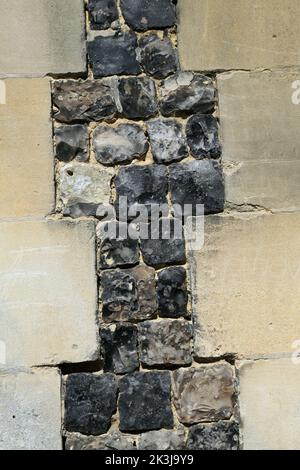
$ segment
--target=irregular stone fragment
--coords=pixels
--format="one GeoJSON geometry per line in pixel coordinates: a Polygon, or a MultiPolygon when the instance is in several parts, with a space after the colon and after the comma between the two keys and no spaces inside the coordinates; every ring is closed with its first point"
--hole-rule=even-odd
{"type": "Polygon", "coordinates": [[[127,224],[119,222],[112,221],[101,225],[98,229],[100,240],[98,255],[99,267],[103,269],[113,268],[138,264],[139,260],[139,254],[138,235],[137,231],[130,227],[130,232],[127,224]]]}
{"type": "Polygon", "coordinates": [[[93,146],[97,161],[105,165],[113,165],[130,162],[137,158],[137,159],[142,157],[147,153],[149,146],[147,139],[142,128],[135,124],[129,124],[127,123],[114,127],[103,125],[96,128],[93,135],[93,146]]]}
{"type": "Polygon", "coordinates": [[[233,411],[233,404],[232,400],[234,391],[234,378],[232,369],[230,365],[224,362],[220,362],[216,364],[201,366],[197,368],[183,369],[176,370],[173,375],[173,383],[174,401],[178,416],[180,421],[185,424],[190,424],[211,421],[216,421],[230,418],[233,411]]]}
{"type": "Polygon", "coordinates": [[[201,161],[193,161],[186,164],[174,164],[169,167],[169,180],[172,203],[178,205],[178,207],[175,206],[175,215],[180,215],[180,206],[185,215],[197,215],[196,204],[203,205],[205,214],[222,212],[224,208],[224,187],[221,169],[219,163],[211,160],[205,160],[201,161]],[[183,207],[190,204],[193,208],[183,207]]]}
{"type": "Polygon", "coordinates": [[[117,111],[115,100],[112,80],[108,79],[104,80],[90,80],[82,81],[72,80],[54,81],[53,100],[54,105],[57,109],[54,114],[55,119],[61,122],[71,123],[72,122],[82,122],[99,121],[113,118],[117,111]]]}
{"type": "Polygon", "coordinates": [[[65,215],[76,215],[77,212],[80,215],[96,215],[99,208],[110,204],[110,188],[111,180],[114,174],[111,169],[104,169],[94,165],[89,165],[82,163],[69,163],[62,167],[59,176],[59,196],[62,203],[65,215]]]}
{"type": "Polygon", "coordinates": [[[163,428],[169,429],[173,427],[173,417],[171,407],[171,385],[169,372],[166,371],[162,372],[137,372],[126,376],[120,380],[120,392],[118,405],[120,416],[120,431],[139,431],[153,430],[163,428]]]}
{"type": "Polygon", "coordinates": [[[161,94],[160,107],[162,114],[168,116],[180,113],[210,113],[214,110],[216,99],[216,90],[211,78],[200,74],[194,74],[191,72],[181,72],[168,78],[164,81],[160,90],[161,94]]]}
{"type": "Polygon", "coordinates": [[[219,131],[217,119],[210,115],[195,115],[190,118],[187,123],[186,129],[187,141],[193,156],[200,159],[208,157],[216,158],[220,156],[221,152],[221,148],[218,135],[219,131]]]}
{"type": "Polygon", "coordinates": [[[103,318],[107,321],[116,321],[139,320],[153,318],[158,307],[155,289],[155,273],[154,269],[142,265],[131,269],[121,270],[112,270],[103,272],[101,278],[103,310],[103,318]]]}
{"type": "Polygon", "coordinates": [[[150,321],[141,323],[138,327],[139,335],[139,349],[141,362],[147,366],[155,366],[186,365],[191,364],[192,360],[191,351],[192,327],[190,323],[184,320],[162,320],[158,322],[150,321]]]}
{"type": "Polygon", "coordinates": [[[122,34],[118,33],[113,35],[105,36],[96,36],[93,41],[88,42],[88,53],[94,76],[96,78],[113,75],[130,74],[138,74],[141,70],[139,63],[136,56],[137,42],[136,35],[131,32],[126,32],[122,34]]]}
{"type": "Polygon", "coordinates": [[[169,75],[176,72],[177,68],[177,58],[171,40],[167,37],[160,39],[158,35],[154,34],[150,34],[150,35],[142,37],[139,42],[141,62],[143,68],[145,72],[153,76],[157,79],[165,78],[169,75]]]}
{"type": "Polygon", "coordinates": [[[134,436],[130,435],[123,434],[118,432],[112,432],[114,433],[98,436],[87,436],[77,433],[68,433],[67,436],[65,446],[66,450],[126,450],[131,451],[136,450],[136,440],[134,436]]]}
{"type": "Polygon", "coordinates": [[[127,24],[134,29],[140,31],[144,31],[148,29],[161,28],[169,27],[174,25],[176,21],[176,16],[174,3],[170,0],[121,0],[121,7],[123,15],[127,24]]]}
{"type": "Polygon", "coordinates": [[[118,324],[110,328],[101,329],[101,341],[102,353],[104,360],[104,372],[112,372],[116,374],[122,374],[134,372],[139,366],[139,360],[137,350],[137,328],[133,325],[123,323],[125,324],[118,324]]]}
{"type": "Polygon", "coordinates": [[[156,450],[160,451],[171,450],[185,450],[185,437],[184,428],[180,428],[175,430],[166,430],[150,431],[141,435],[138,446],[138,450],[156,450]]]}
{"type": "Polygon", "coordinates": [[[187,302],[188,298],[186,280],[186,270],[182,267],[172,267],[161,270],[158,274],[157,291],[159,307],[159,315],[162,317],[166,317],[177,318],[181,316],[185,316],[187,313],[187,302]]]}
{"type": "Polygon", "coordinates": [[[131,119],[146,119],[157,114],[158,110],[156,95],[155,83],[152,79],[145,77],[131,77],[127,78],[121,78],[119,81],[119,98],[122,110],[124,116],[131,119]]]}
{"type": "Polygon", "coordinates": [[[147,127],[150,140],[153,157],[159,163],[167,163],[179,161],[188,155],[188,150],[183,132],[182,125],[176,121],[171,119],[167,120],[157,119],[148,122],[147,127]]]}
{"type": "Polygon", "coordinates": [[[107,29],[111,27],[112,23],[118,20],[118,12],[116,2],[116,0],[89,0],[87,8],[89,12],[90,21],[91,29],[94,30],[98,30],[107,29]]]}
{"type": "Polygon", "coordinates": [[[74,159],[78,160],[83,162],[88,160],[89,138],[87,125],[79,125],[67,126],[62,126],[54,129],[56,148],[56,157],[61,161],[65,162],[69,162],[74,159]]]}
{"type": "Polygon", "coordinates": [[[239,427],[237,422],[230,422],[219,421],[221,422],[210,424],[192,426],[189,430],[187,445],[187,450],[210,450],[208,451],[217,450],[239,450],[239,427]]]}
{"type": "Polygon", "coordinates": [[[88,435],[97,435],[106,433],[110,426],[112,416],[116,409],[117,393],[117,382],[115,378],[112,374],[105,374],[99,375],[88,373],[81,373],[77,374],[72,374],[68,376],[66,384],[65,399],[65,427],[67,431],[74,432],[78,432],[88,435]]]}

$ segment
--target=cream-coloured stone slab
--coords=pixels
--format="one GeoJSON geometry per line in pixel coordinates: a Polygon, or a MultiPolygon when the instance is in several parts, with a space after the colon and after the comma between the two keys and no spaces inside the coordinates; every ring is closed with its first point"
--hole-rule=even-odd
{"type": "Polygon", "coordinates": [[[61,425],[61,382],[59,372],[55,369],[41,369],[39,370],[27,370],[16,372],[0,372],[0,407],[1,411],[0,430],[0,450],[62,450],[61,425]]]}
{"type": "Polygon", "coordinates": [[[97,287],[95,269],[95,253],[94,224],[90,222],[73,223],[61,221],[0,222],[0,343],[5,346],[5,360],[0,361],[0,368],[18,366],[51,365],[66,362],[82,362],[96,359],[98,352],[98,335],[96,321],[97,297],[97,287]]]}
{"type": "Polygon", "coordinates": [[[256,73],[239,72],[220,74],[218,78],[221,131],[225,179],[226,200],[230,203],[256,205],[275,210],[296,210],[300,208],[300,105],[296,99],[297,89],[292,88],[299,76],[293,72],[254,72],[256,73]]]}
{"type": "Polygon", "coordinates": [[[299,48],[300,38],[300,31],[298,26],[300,21],[300,4],[298,0],[262,0],[179,0],[179,51],[181,66],[184,70],[221,70],[267,68],[271,68],[283,66],[300,66],[299,48]]]}
{"type": "Polygon", "coordinates": [[[85,45],[85,31],[84,4],[83,0],[0,0],[0,76],[27,76],[34,75],[43,76],[49,73],[56,74],[84,72],[86,68],[85,45]]]}
{"type": "Polygon", "coordinates": [[[299,315],[300,295],[300,270],[299,266],[300,252],[300,214],[248,215],[236,213],[236,216],[208,216],[205,220],[205,241],[202,250],[189,253],[192,259],[193,305],[196,329],[195,342],[195,353],[199,358],[216,357],[228,354],[249,358],[281,354],[291,354],[294,341],[300,339],[300,319],[299,315]]]}
{"type": "Polygon", "coordinates": [[[239,364],[240,387],[239,401],[241,417],[241,434],[244,450],[300,450],[300,423],[299,400],[300,378],[300,365],[294,365],[290,358],[285,359],[263,360],[252,362],[246,362],[239,364]]]}
{"type": "Polygon", "coordinates": [[[52,211],[54,206],[54,169],[52,143],[52,127],[50,118],[51,104],[50,84],[48,79],[7,79],[0,81],[0,159],[1,163],[0,180],[0,219],[7,217],[40,216],[46,215],[52,211]]]}

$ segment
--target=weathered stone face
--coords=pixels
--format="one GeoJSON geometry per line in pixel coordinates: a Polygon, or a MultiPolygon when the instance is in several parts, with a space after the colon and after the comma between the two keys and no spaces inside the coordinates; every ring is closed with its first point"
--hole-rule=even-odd
{"type": "Polygon", "coordinates": [[[113,80],[107,79],[95,81],[87,80],[82,82],[73,80],[55,81],[53,93],[53,102],[57,110],[54,115],[56,120],[67,123],[74,122],[81,122],[100,121],[106,119],[110,119],[114,117],[117,111],[115,100],[115,94],[113,90],[113,80]]]}
{"type": "Polygon", "coordinates": [[[141,0],[137,2],[136,0],[121,0],[121,10],[127,24],[134,29],[138,31],[144,31],[148,29],[161,28],[169,27],[174,25],[176,21],[175,7],[171,0],[141,0]]]}
{"type": "Polygon", "coordinates": [[[89,151],[89,140],[88,127],[85,125],[74,125],[72,126],[63,126],[54,129],[55,139],[55,155],[60,161],[65,162],[69,162],[74,159],[83,162],[87,161],[89,157],[88,153],[89,151]]]}
{"type": "Polygon", "coordinates": [[[239,428],[238,423],[229,421],[219,421],[221,422],[210,424],[192,426],[189,430],[187,445],[188,450],[227,450],[239,450],[239,428]]]}
{"type": "Polygon", "coordinates": [[[118,11],[116,3],[116,0],[89,0],[87,7],[89,14],[91,29],[96,30],[107,29],[111,27],[113,23],[118,20],[118,11]]]}
{"type": "Polygon", "coordinates": [[[139,320],[153,318],[157,310],[157,300],[155,290],[155,270],[151,268],[141,265],[131,269],[121,270],[112,270],[103,272],[101,276],[102,297],[103,307],[103,318],[107,321],[116,321],[139,320]]]}
{"type": "Polygon", "coordinates": [[[192,325],[188,322],[184,320],[162,320],[158,322],[149,321],[141,323],[138,327],[139,335],[139,349],[141,362],[147,366],[178,365],[186,365],[191,364],[192,360],[191,349],[192,329],[192,325]]]}
{"type": "Polygon", "coordinates": [[[112,374],[105,374],[99,375],[87,373],[81,373],[79,374],[72,374],[68,376],[66,384],[65,399],[65,407],[64,424],[67,431],[74,432],[78,432],[89,435],[97,435],[106,433],[110,426],[112,416],[116,409],[117,391],[117,382],[115,378],[112,374]]]}
{"type": "Polygon", "coordinates": [[[93,134],[93,146],[97,161],[105,165],[116,165],[122,163],[128,163],[132,161],[136,158],[138,159],[142,157],[147,153],[149,146],[147,139],[142,128],[135,124],[129,124],[121,124],[116,127],[114,127],[103,125],[96,128],[93,134]]]}
{"type": "Polygon", "coordinates": [[[232,368],[227,363],[219,362],[218,364],[201,366],[197,368],[182,369],[176,370],[173,374],[173,383],[174,399],[177,412],[179,419],[182,423],[189,424],[227,419],[231,417],[233,410],[233,404],[232,400],[234,389],[234,380],[232,368]]]}
{"type": "MultiPolygon", "coordinates": [[[[134,238],[132,237],[133,233],[126,235],[128,232],[128,227],[126,223],[112,221],[101,225],[98,228],[98,234],[100,238],[98,254],[99,268],[103,269],[121,267],[127,267],[130,265],[135,265],[139,263],[139,255],[138,234],[135,230],[135,234],[134,238]],[[111,237],[110,231],[115,232],[111,237]]],[[[131,226],[131,233],[133,229],[131,226]]]]}
{"type": "Polygon", "coordinates": [[[166,430],[152,431],[142,434],[140,438],[138,446],[138,450],[156,450],[160,451],[169,450],[185,450],[185,436],[184,429],[181,428],[177,430],[166,430]]]}
{"type": "Polygon", "coordinates": [[[157,114],[158,110],[156,95],[155,83],[152,79],[145,77],[130,77],[128,78],[121,78],[119,81],[119,98],[122,109],[122,112],[125,117],[132,119],[147,119],[157,114]]]}
{"type": "Polygon", "coordinates": [[[188,300],[186,281],[186,270],[182,267],[172,267],[161,270],[158,274],[157,289],[159,308],[159,315],[162,317],[166,317],[177,318],[181,316],[185,316],[187,313],[187,298],[188,300]]]}
{"type": "Polygon", "coordinates": [[[221,153],[221,148],[218,136],[219,132],[217,120],[212,115],[195,115],[188,120],[186,129],[187,141],[193,156],[200,159],[208,157],[215,158],[219,157],[221,153]]]}
{"type": "Polygon", "coordinates": [[[120,416],[120,431],[141,431],[165,428],[169,429],[173,427],[173,417],[171,407],[170,391],[171,385],[169,372],[166,371],[162,372],[137,372],[126,376],[120,380],[120,392],[118,405],[120,416]]]}
{"type": "Polygon", "coordinates": [[[182,125],[175,120],[171,119],[167,120],[157,119],[148,121],[147,128],[150,139],[152,152],[155,160],[159,163],[166,163],[175,162],[181,160],[188,155],[188,150],[185,137],[183,133],[182,125]]]}
{"type": "Polygon", "coordinates": [[[95,450],[136,450],[135,437],[131,435],[128,435],[117,432],[112,432],[114,433],[98,436],[87,436],[77,433],[68,433],[65,445],[66,450],[88,450],[86,451],[95,450]]]}
{"type": "Polygon", "coordinates": [[[116,374],[122,374],[134,372],[139,366],[139,359],[137,349],[137,329],[134,325],[128,324],[119,324],[114,327],[101,329],[101,341],[102,353],[104,360],[104,372],[112,372],[116,374]]]}
{"type": "Polygon", "coordinates": [[[177,58],[171,40],[165,36],[162,40],[157,34],[151,34],[143,37],[139,40],[139,45],[141,61],[142,66],[145,72],[157,79],[161,79],[165,78],[169,75],[176,72],[177,68],[177,58]]]}

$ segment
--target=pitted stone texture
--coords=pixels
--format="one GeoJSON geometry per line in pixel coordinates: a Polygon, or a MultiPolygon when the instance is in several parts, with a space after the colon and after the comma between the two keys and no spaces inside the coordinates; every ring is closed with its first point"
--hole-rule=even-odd
{"type": "Polygon", "coordinates": [[[143,257],[145,263],[151,266],[158,267],[171,264],[181,264],[186,262],[185,243],[181,221],[178,219],[161,218],[157,227],[152,224],[140,223],[141,237],[140,243],[143,257]]]}
{"type": "Polygon", "coordinates": [[[97,161],[105,165],[114,165],[131,162],[142,157],[147,153],[149,146],[147,139],[142,128],[135,124],[127,123],[125,124],[121,124],[116,127],[102,125],[96,128],[93,135],[93,146],[97,161]]]}
{"type": "Polygon", "coordinates": [[[87,436],[77,433],[67,433],[66,443],[65,446],[66,450],[88,450],[86,451],[95,450],[124,450],[131,451],[136,450],[136,440],[134,436],[130,435],[123,434],[118,432],[113,432],[109,434],[98,436],[87,436]]]}
{"type": "Polygon", "coordinates": [[[46,216],[54,210],[54,182],[52,135],[52,126],[50,120],[51,101],[50,90],[50,84],[48,79],[7,79],[0,82],[0,158],[1,162],[0,181],[0,217],[46,216]]]}
{"type": "Polygon", "coordinates": [[[121,9],[126,22],[130,27],[138,31],[144,31],[148,29],[163,28],[169,27],[174,25],[176,21],[175,7],[172,0],[121,0],[121,9]]]}
{"type": "Polygon", "coordinates": [[[189,430],[187,445],[187,450],[210,450],[208,451],[217,450],[239,450],[239,428],[238,423],[229,421],[221,421],[221,422],[210,424],[192,426],[189,430]]]}
{"type": "Polygon", "coordinates": [[[199,366],[198,368],[182,369],[176,370],[173,374],[173,382],[174,400],[178,416],[180,421],[185,424],[190,424],[203,422],[216,421],[230,418],[233,412],[233,408],[234,378],[231,366],[224,362],[211,365],[199,366]]]}
{"type": "Polygon", "coordinates": [[[88,53],[93,72],[95,78],[114,75],[129,74],[138,74],[141,70],[136,54],[137,44],[137,39],[135,34],[131,32],[126,32],[121,34],[117,33],[107,36],[96,36],[93,41],[88,42],[88,53]]]}
{"type": "Polygon", "coordinates": [[[0,450],[62,450],[61,427],[61,398],[60,390],[61,388],[59,372],[54,368],[48,369],[44,368],[33,371],[28,369],[20,372],[0,372],[1,419],[0,424],[0,450]]]}
{"type": "Polygon", "coordinates": [[[115,100],[114,83],[113,79],[105,79],[103,80],[95,80],[77,81],[73,80],[55,81],[53,91],[53,101],[54,105],[57,109],[54,114],[55,119],[61,122],[69,123],[99,121],[113,118],[117,111],[115,100]]]}
{"type": "Polygon", "coordinates": [[[176,318],[187,315],[187,302],[188,298],[186,280],[186,270],[182,267],[172,267],[161,270],[158,274],[157,291],[160,317],[167,317],[176,318]]]}
{"type": "Polygon", "coordinates": [[[152,117],[157,114],[158,110],[156,95],[156,90],[154,81],[152,79],[145,77],[130,77],[128,78],[121,78],[119,81],[119,88],[118,86],[120,104],[122,108],[122,112],[125,117],[132,119],[146,119],[152,117]]]}
{"type": "Polygon", "coordinates": [[[142,37],[139,42],[141,62],[144,71],[157,79],[162,79],[177,71],[177,57],[171,41],[167,36],[162,39],[161,40],[157,34],[150,34],[150,35],[142,37]]]}
{"type": "Polygon", "coordinates": [[[0,5],[1,12],[0,27],[0,75],[21,76],[44,76],[48,74],[82,73],[86,71],[86,51],[84,38],[85,32],[85,23],[84,6],[82,0],[29,0],[1,0],[0,5]]]}
{"type": "Polygon", "coordinates": [[[210,160],[204,160],[200,161],[194,161],[184,164],[174,164],[169,167],[169,176],[171,196],[172,203],[178,205],[178,208],[175,207],[175,215],[178,215],[180,206],[185,215],[197,215],[196,205],[204,205],[204,212],[207,214],[222,212],[224,208],[224,187],[221,168],[218,162],[210,160]],[[192,204],[192,208],[184,208],[184,205],[192,204]]]}
{"type": "Polygon", "coordinates": [[[139,366],[139,359],[137,349],[137,328],[133,325],[123,323],[125,324],[118,324],[109,328],[101,328],[101,340],[102,354],[104,361],[104,372],[112,372],[116,374],[122,374],[134,372],[139,366]]]}
{"type": "Polygon", "coordinates": [[[173,416],[171,408],[171,384],[169,372],[165,371],[163,372],[137,372],[126,376],[120,380],[120,392],[118,405],[120,416],[120,431],[143,431],[164,428],[168,429],[173,427],[173,416]]]}
{"type": "Polygon", "coordinates": [[[181,124],[175,120],[171,119],[166,120],[156,119],[148,122],[147,126],[148,134],[149,134],[153,157],[159,163],[167,163],[179,161],[188,156],[188,150],[185,138],[181,124]]]}
{"type": "Polygon", "coordinates": [[[90,21],[91,29],[94,30],[98,30],[107,29],[111,27],[113,23],[117,21],[119,16],[117,7],[116,0],[89,0],[88,3],[87,8],[89,12],[90,21]]]}
{"type": "Polygon", "coordinates": [[[89,165],[82,163],[69,163],[62,167],[59,176],[59,181],[58,194],[63,206],[63,214],[72,216],[77,215],[98,215],[99,207],[108,206],[110,202],[111,180],[114,175],[113,170],[106,168],[102,168],[95,165],[89,165]]]}
{"type": "Polygon", "coordinates": [[[129,226],[125,223],[112,221],[106,223],[100,224],[97,231],[100,239],[98,254],[99,268],[104,269],[122,267],[126,267],[138,264],[139,260],[138,232],[130,225],[130,234],[129,231],[129,226]]]}
{"type": "Polygon", "coordinates": [[[1,288],[3,293],[0,303],[0,340],[6,344],[6,367],[52,365],[68,362],[83,362],[96,360],[98,356],[98,329],[96,323],[97,297],[97,286],[95,268],[95,253],[94,224],[89,222],[75,223],[63,221],[19,221],[21,222],[0,222],[0,244],[1,288]]]}
{"type": "Polygon", "coordinates": [[[60,161],[65,162],[69,162],[75,159],[79,161],[83,162],[88,160],[89,146],[89,140],[88,127],[85,125],[75,125],[71,126],[63,126],[54,129],[56,149],[55,155],[60,161]]]}
{"type": "Polygon", "coordinates": [[[160,108],[163,115],[168,116],[183,113],[209,113],[213,111],[216,103],[216,90],[212,79],[206,76],[199,74],[194,74],[191,72],[181,72],[166,79],[163,83],[160,89],[160,108]]]}
{"type": "Polygon", "coordinates": [[[131,269],[121,270],[111,270],[102,273],[101,279],[103,310],[103,318],[107,321],[116,321],[139,320],[148,319],[154,317],[158,307],[155,289],[155,270],[151,268],[142,265],[131,269]]]}
{"type": "Polygon", "coordinates": [[[192,325],[188,322],[184,320],[163,320],[159,321],[150,321],[141,323],[138,327],[139,335],[139,350],[141,362],[147,366],[189,365],[192,361],[191,351],[192,325]]]}
{"type": "Polygon", "coordinates": [[[141,435],[138,446],[138,450],[155,450],[159,451],[172,450],[185,450],[185,435],[184,430],[185,429],[181,428],[177,430],[166,430],[150,431],[141,435]]]}
{"type": "Polygon", "coordinates": [[[106,433],[110,427],[112,416],[116,409],[117,401],[117,381],[113,374],[105,374],[99,375],[88,373],[80,373],[78,374],[72,374],[68,376],[66,384],[65,397],[65,406],[64,423],[66,431],[77,432],[88,435],[97,435],[106,433]]]}
{"type": "Polygon", "coordinates": [[[193,156],[200,159],[208,157],[215,158],[219,157],[221,153],[221,149],[218,135],[219,131],[217,119],[210,115],[195,115],[190,118],[187,123],[186,129],[187,141],[193,156]]]}

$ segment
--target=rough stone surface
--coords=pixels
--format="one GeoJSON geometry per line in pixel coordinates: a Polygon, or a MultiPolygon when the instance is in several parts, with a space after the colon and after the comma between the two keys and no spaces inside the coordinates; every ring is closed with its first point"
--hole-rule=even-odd
{"type": "Polygon", "coordinates": [[[139,320],[153,318],[158,307],[155,289],[155,273],[154,269],[142,265],[131,269],[121,270],[111,270],[102,273],[101,279],[103,310],[103,318],[107,321],[116,321],[139,320]]]}
{"type": "Polygon", "coordinates": [[[216,450],[239,450],[239,425],[235,422],[224,422],[202,425],[198,425],[192,426],[189,430],[187,445],[187,450],[207,450],[211,451],[216,450]]]}
{"type": "Polygon", "coordinates": [[[138,234],[136,230],[132,233],[133,228],[131,226],[130,235],[128,232],[128,227],[126,223],[112,221],[100,225],[98,229],[98,234],[100,238],[98,254],[99,266],[100,269],[104,269],[120,267],[125,267],[138,264],[139,260],[139,255],[138,234]]]}
{"type": "Polygon", "coordinates": [[[284,4],[279,0],[267,0],[263,2],[256,0],[250,3],[244,1],[241,8],[241,2],[233,0],[179,0],[180,23],[178,39],[181,65],[184,70],[221,70],[244,69],[271,69],[288,66],[299,66],[298,47],[300,36],[298,25],[300,18],[300,3],[296,0],[287,0],[284,4]]]}
{"type": "Polygon", "coordinates": [[[1,93],[0,114],[0,157],[1,161],[0,182],[0,217],[44,216],[53,211],[54,203],[54,186],[53,181],[54,175],[53,166],[52,129],[50,118],[51,101],[50,96],[50,84],[48,79],[7,79],[0,82],[1,93]]]}
{"type": "Polygon", "coordinates": [[[110,28],[112,24],[118,20],[118,11],[117,7],[116,0],[89,0],[87,8],[89,12],[89,14],[91,29],[95,30],[99,30],[106,29],[110,28]]]}
{"type": "MultiPolygon", "coordinates": [[[[196,215],[196,204],[203,205],[205,214],[222,212],[224,208],[224,201],[225,197],[223,180],[220,166],[217,162],[209,160],[203,160],[201,161],[194,161],[184,164],[174,164],[169,167],[169,176],[171,196],[172,203],[177,205],[184,209],[184,205],[192,204],[192,208],[186,208],[184,215],[196,215]]],[[[175,208],[175,216],[180,210],[175,208]]]]}
{"type": "Polygon", "coordinates": [[[61,427],[61,415],[60,376],[57,370],[52,368],[47,370],[46,368],[37,370],[25,370],[18,372],[0,372],[1,419],[0,424],[0,450],[62,450],[61,427]]]}
{"type": "Polygon", "coordinates": [[[136,441],[134,436],[130,435],[123,434],[118,432],[113,432],[110,434],[98,436],[87,436],[77,433],[68,433],[65,446],[66,450],[89,450],[124,450],[131,451],[136,450],[136,441]]]}
{"type": "Polygon", "coordinates": [[[168,430],[150,431],[141,435],[138,446],[138,450],[155,450],[159,451],[172,450],[185,450],[185,436],[184,429],[181,428],[177,430],[168,430]]]}
{"type": "Polygon", "coordinates": [[[87,373],[80,373],[78,374],[72,374],[68,376],[66,384],[65,399],[65,407],[64,424],[67,431],[74,432],[78,432],[88,435],[97,435],[106,433],[110,426],[112,416],[116,409],[117,395],[117,382],[115,378],[112,374],[105,374],[99,375],[87,373]]]}
{"type": "Polygon", "coordinates": [[[162,320],[158,322],[154,321],[144,322],[138,325],[139,337],[139,350],[141,362],[147,366],[189,365],[192,361],[191,351],[192,325],[188,322],[184,320],[162,320]]]}
{"type": "MultiPolygon", "coordinates": [[[[239,369],[240,389],[239,403],[241,415],[241,440],[244,450],[299,450],[299,429],[300,425],[299,408],[299,389],[300,385],[299,366],[299,355],[297,363],[293,363],[290,356],[280,359],[260,360],[253,362],[243,362],[238,365],[239,369]],[[276,418],[276,427],[274,430],[274,418],[276,418]]],[[[294,335],[293,338],[299,337],[294,335]]]]}
{"type": "Polygon", "coordinates": [[[77,81],[73,80],[55,81],[53,92],[53,101],[54,105],[57,109],[54,114],[55,119],[61,122],[71,123],[72,122],[80,122],[101,121],[105,119],[110,119],[114,117],[117,111],[115,100],[115,94],[113,88],[114,83],[112,79],[105,79],[103,80],[95,80],[77,81]]]}
{"type": "Polygon", "coordinates": [[[102,168],[95,165],[88,165],[84,163],[69,163],[62,167],[59,176],[59,183],[58,194],[63,206],[63,210],[65,215],[93,215],[97,215],[99,208],[110,203],[110,189],[111,180],[114,174],[112,169],[106,168],[102,168]]]}
{"type": "Polygon", "coordinates": [[[116,374],[122,374],[134,372],[139,366],[139,359],[137,349],[137,329],[134,325],[128,324],[118,324],[110,328],[101,329],[101,339],[102,353],[104,360],[104,372],[112,372],[116,374]]]}
{"type": "Polygon", "coordinates": [[[88,160],[89,145],[89,141],[88,128],[86,125],[81,125],[77,125],[69,126],[62,126],[54,130],[55,137],[56,151],[55,155],[60,161],[65,162],[69,162],[74,159],[83,162],[88,160]]]}
{"type": "Polygon", "coordinates": [[[169,372],[165,371],[163,372],[138,372],[128,375],[121,379],[120,384],[120,389],[119,402],[118,406],[120,415],[120,431],[143,431],[164,428],[168,429],[173,427],[173,417],[171,407],[171,384],[169,372]]]}
{"type": "Polygon", "coordinates": [[[182,267],[172,267],[161,270],[158,274],[157,289],[159,308],[159,315],[162,317],[167,317],[176,318],[187,315],[187,302],[188,298],[186,280],[186,270],[182,267]]]}
{"type": "Polygon", "coordinates": [[[234,391],[234,378],[232,368],[226,362],[220,362],[216,364],[201,366],[194,368],[176,370],[173,374],[173,383],[174,401],[179,419],[182,423],[189,424],[227,419],[231,417],[233,410],[233,406],[232,399],[234,391]]]}
{"type": "Polygon", "coordinates": [[[167,163],[179,161],[188,156],[188,150],[185,137],[183,133],[182,125],[175,120],[171,119],[167,120],[157,119],[148,121],[147,128],[150,139],[153,157],[159,163],[167,163]]]}
{"type": "Polygon", "coordinates": [[[152,79],[145,77],[130,77],[128,78],[121,78],[119,81],[119,98],[124,116],[131,119],[147,119],[157,114],[158,110],[156,95],[155,83],[152,79]]]}
{"type": "Polygon", "coordinates": [[[193,156],[200,159],[208,157],[214,158],[219,157],[221,153],[221,149],[218,135],[219,131],[217,119],[210,115],[195,115],[190,118],[187,123],[186,129],[187,141],[193,156]]]}
{"type": "Polygon", "coordinates": [[[96,128],[93,135],[93,146],[97,161],[105,165],[114,165],[131,162],[142,157],[147,153],[149,146],[147,139],[142,128],[135,124],[127,123],[125,124],[121,124],[116,127],[102,125],[96,128]]]}
{"type": "Polygon", "coordinates": [[[136,54],[137,44],[137,39],[135,34],[131,32],[126,32],[122,34],[118,33],[107,36],[98,36],[92,41],[88,42],[88,53],[94,76],[96,78],[113,75],[130,74],[138,74],[141,70],[136,54]]]}
{"type": "Polygon", "coordinates": [[[171,40],[167,37],[160,39],[158,35],[154,34],[150,34],[150,35],[142,37],[139,43],[141,62],[143,68],[145,72],[153,76],[157,79],[162,79],[177,71],[177,58],[171,40]]]}
{"type": "Polygon", "coordinates": [[[175,25],[176,19],[175,6],[171,0],[121,0],[121,9],[127,24],[134,29],[140,31],[144,31],[148,29],[161,28],[169,27],[175,25]]]}
{"type": "Polygon", "coordinates": [[[181,221],[178,219],[173,219],[163,218],[159,220],[158,227],[153,226],[153,224],[140,224],[142,233],[140,242],[143,258],[146,264],[156,267],[172,264],[178,264],[185,263],[186,259],[184,234],[183,233],[181,221]],[[145,231],[146,238],[143,236],[145,231]]]}
{"type": "Polygon", "coordinates": [[[194,297],[193,307],[196,328],[195,353],[198,358],[218,357],[228,354],[236,354],[240,357],[254,358],[279,354],[291,354],[291,345],[294,340],[300,338],[300,324],[298,320],[299,300],[299,284],[300,280],[299,265],[300,247],[299,242],[300,218],[298,214],[255,215],[247,214],[234,216],[217,216],[207,217],[205,221],[205,244],[200,252],[191,254],[194,267],[193,273],[194,283],[193,287],[194,297]]]}
{"type": "Polygon", "coordinates": [[[162,114],[168,116],[183,113],[209,113],[214,110],[216,99],[216,90],[212,79],[206,76],[199,74],[194,74],[191,72],[181,72],[166,79],[163,83],[160,89],[160,107],[162,114]]]}
{"type": "Polygon", "coordinates": [[[68,362],[82,362],[95,360],[98,356],[98,329],[96,323],[97,297],[97,285],[95,269],[95,253],[94,224],[90,222],[73,223],[64,221],[19,221],[19,222],[0,222],[0,243],[1,289],[3,293],[0,303],[0,339],[6,346],[6,367],[52,365],[68,362]]]}
{"type": "Polygon", "coordinates": [[[47,74],[82,73],[86,71],[85,24],[84,6],[82,0],[28,0],[1,0],[0,5],[1,10],[0,27],[0,75],[21,76],[43,76],[47,74]]]}

